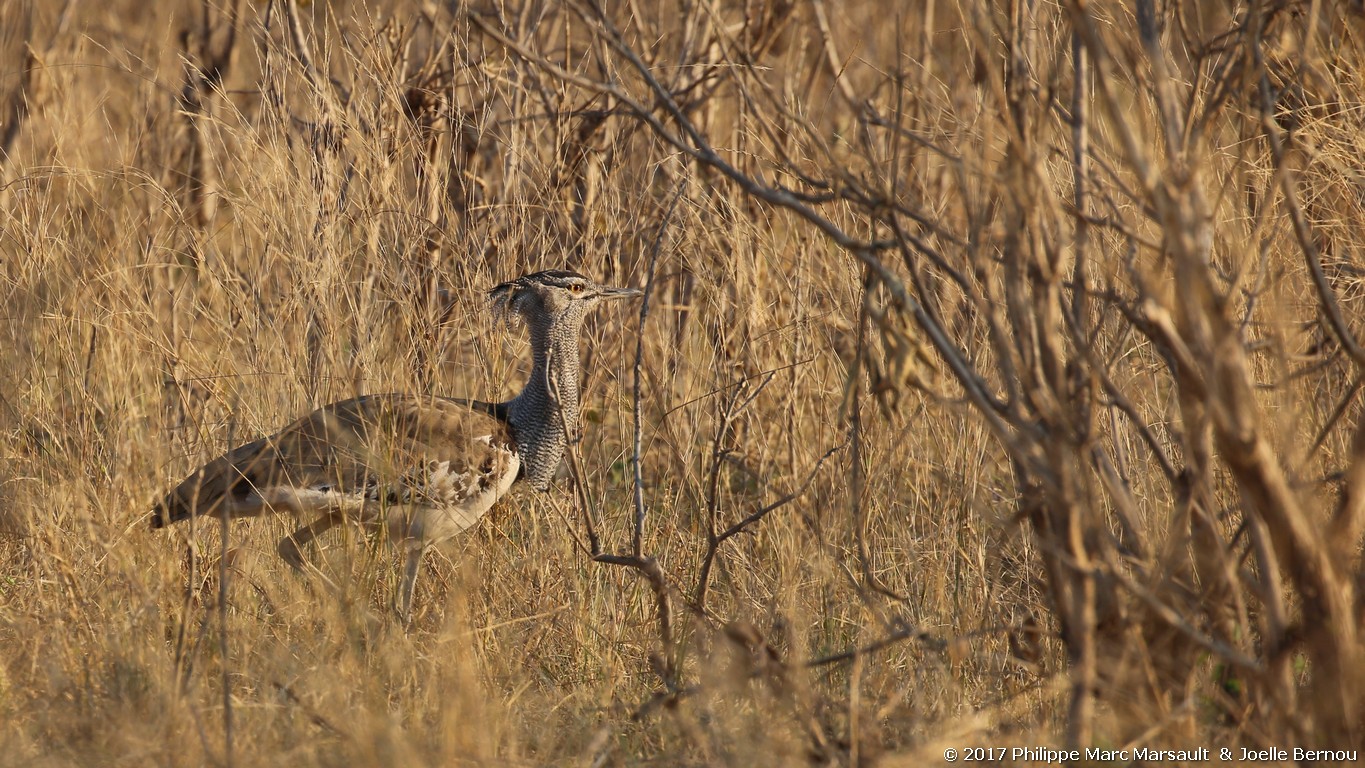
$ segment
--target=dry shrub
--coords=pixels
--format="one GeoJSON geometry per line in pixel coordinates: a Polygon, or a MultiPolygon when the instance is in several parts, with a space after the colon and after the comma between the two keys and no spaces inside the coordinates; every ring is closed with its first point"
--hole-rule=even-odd
{"type": "Polygon", "coordinates": [[[907,763],[974,746],[1359,748],[1362,740],[1361,539],[1365,524],[1358,246],[1362,18],[1345,3],[962,3],[788,2],[489,4],[230,3],[6,5],[0,144],[0,250],[5,318],[0,374],[0,748],[13,763],[184,764],[907,763]],[[396,568],[383,548],[341,531],[318,558],[325,579],[292,575],[272,554],[289,520],[235,524],[222,562],[215,524],[166,535],[143,530],[149,500],[206,457],[333,399],[392,389],[507,398],[524,376],[524,342],[494,327],[479,298],[482,288],[528,270],[564,266],[650,289],[648,313],[605,312],[590,324],[584,402],[588,436],[557,492],[520,492],[433,564],[408,634],[387,613],[396,568]]]}

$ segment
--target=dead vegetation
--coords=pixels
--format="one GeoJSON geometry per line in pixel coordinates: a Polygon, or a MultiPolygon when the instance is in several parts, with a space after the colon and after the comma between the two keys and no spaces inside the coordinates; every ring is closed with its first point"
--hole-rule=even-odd
{"type": "Polygon", "coordinates": [[[876,2],[769,0],[375,4],[282,2],[45,4],[21,0],[0,9],[0,297],[0,755],[13,764],[915,764],[967,746],[1361,748],[1364,721],[1365,447],[1360,247],[1364,20],[1358,2],[876,2]],[[144,530],[150,501],[202,459],[332,400],[389,389],[504,398],[520,384],[522,342],[493,327],[480,291],[527,270],[564,266],[649,291],[645,312],[590,324],[583,441],[557,493],[520,493],[435,562],[407,634],[384,611],[397,568],[383,548],[340,534],[322,557],[332,584],[297,578],[272,556],[287,519],[235,524],[221,550],[216,523],[185,539],[144,530]]]}

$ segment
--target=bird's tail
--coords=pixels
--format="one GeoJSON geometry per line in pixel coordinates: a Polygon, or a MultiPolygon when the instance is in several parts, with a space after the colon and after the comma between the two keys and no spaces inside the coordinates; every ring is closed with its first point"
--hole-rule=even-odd
{"type": "Polygon", "coordinates": [[[195,516],[208,516],[252,514],[250,510],[240,509],[242,499],[276,473],[277,453],[265,439],[241,446],[212,461],[185,479],[151,509],[149,524],[152,529],[159,529],[195,516]]]}
{"type": "Polygon", "coordinates": [[[149,525],[153,529],[160,529],[172,524],[189,518],[193,513],[193,507],[178,497],[176,493],[172,492],[154,505],[150,513],[149,525]]]}

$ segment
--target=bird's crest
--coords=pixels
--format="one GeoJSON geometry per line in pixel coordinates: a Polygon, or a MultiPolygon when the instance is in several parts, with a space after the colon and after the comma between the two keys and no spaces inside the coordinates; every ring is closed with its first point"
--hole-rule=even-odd
{"type": "Polygon", "coordinates": [[[520,313],[514,310],[514,302],[516,295],[521,288],[518,284],[520,280],[501,283],[490,289],[487,295],[494,320],[499,324],[516,325],[521,319],[520,313]]]}
{"type": "Polygon", "coordinates": [[[563,283],[568,280],[586,280],[584,276],[576,272],[568,270],[547,270],[525,275],[514,280],[501,283],[489,290],[487,294],[495,321],[513,326],[525,320],[518,302],[526,293],[539,287],[563,287],[563,283]]]}

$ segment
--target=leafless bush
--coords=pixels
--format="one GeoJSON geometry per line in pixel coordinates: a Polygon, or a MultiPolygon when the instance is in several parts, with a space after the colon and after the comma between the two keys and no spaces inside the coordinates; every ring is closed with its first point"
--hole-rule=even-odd
{"type": "Polygon", "coordinates": [[[148,20],[120,4],[33,13],[3,137],[3,356],[0,566],[0,748],[82,762],[153,753],[170,762],[448,763],[452,758],[543,762],[850,763],[937,758],[944,746],[1361,746],[1361,541],[1365,528],[1358,240],[1362,17],[1350,5],[1300,2],[1218,6],[1193,1],[907,4],[756,0],[661,5],[571,0],[558,3],[394,6],[233,2],[148,20]],[[412,388],[499,398],[519,383],[515,341],[500,344],[475,297],[483,286],[532,268],[563,266],[651,287],[641,315],[597,318],[586,355],[585,434],[562,493],[514,498],[437,571],[406,636],[376,609],[394,574],[382,551],[341,538],[323,556],[331,585],[289,578],[269,554],[287,521],[239,525],[221,555],[141,531],[144,504],[203,454],[353,392],[412,388]]]}

